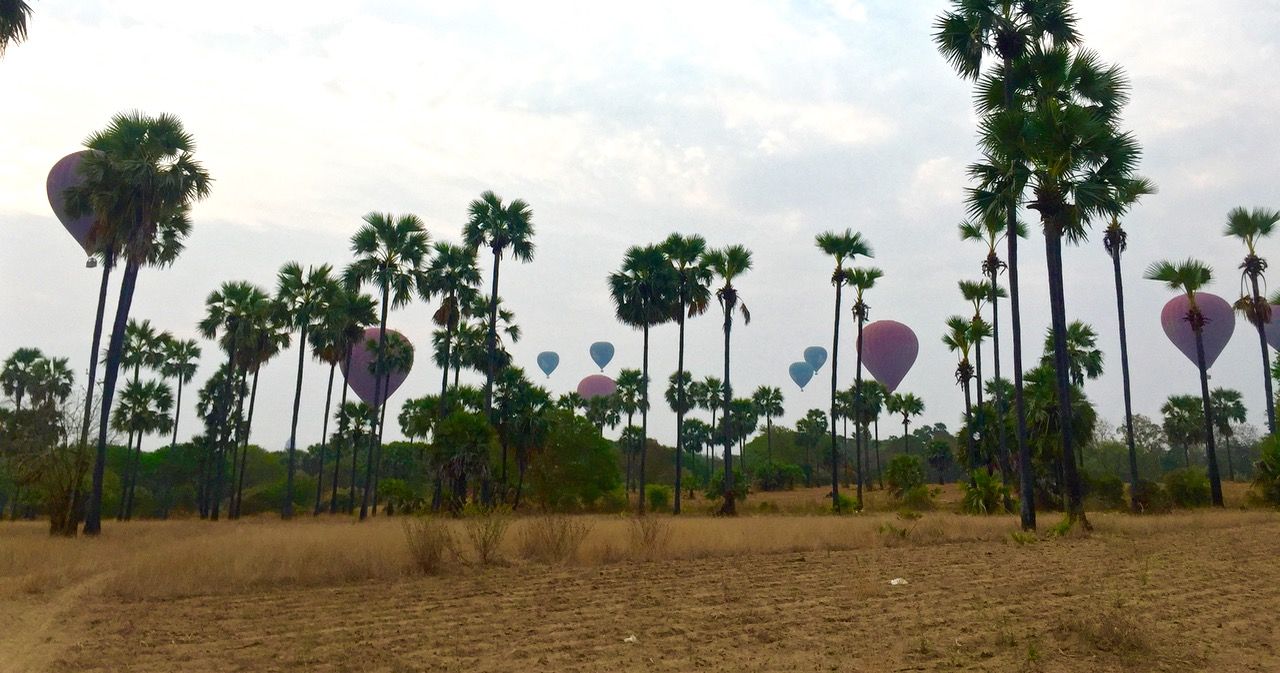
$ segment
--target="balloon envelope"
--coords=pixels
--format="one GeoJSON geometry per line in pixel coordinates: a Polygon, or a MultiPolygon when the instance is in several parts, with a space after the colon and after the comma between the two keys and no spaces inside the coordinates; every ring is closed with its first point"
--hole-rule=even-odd
{"type": "Polygon", "coordinates": [[[1272,314],[1270,322],[1264,324],[1264,334],[1267,342],[1272,349],[1280,350],[1280,305],[1271,305],[1272,314]]]}
{"type": "MultiPolygon", "coordinates": [[[[350,371],[345,361],[341,362],[342,371],[350,387],[365,403],[376,407],[391,396],[403,383],[407,377],[411,368],[411,361],[402,369],[396,369],[391,371],[388,379],[382,387],[380,395],[376,395],[377,381],[371,367],[377,358],[379,327],[370,327],[365,330],[361,339],[353,348],[350,360],[350,371]]],[[[386,329],[389,344],[393,335],[398,336],[412,351],[412,345],[398,331],[386,329]]]]}
{"type": "Polygon", "coordinates": [[[902,323],[890,320],[881,320],[866,325],[863,330],[861,346],[863,363],[874,378],[890,392],[894,392],[913,365],[918,355],[919,345],[918,339],[912,330],[902,323]]]}
{"type": "MultiPolygon", "coordinates": [[[[1230,304],[1222,298],[1209,293],[1196,292],[1196,302],[1207,321],[1202,330],[1206,369],[1211,367],[1228,343],[1234,330],[1235,314],[1230,304]]],[[[1190,306],[1189,301],[1185,294],[1172,298],[1161,310],[1161,321],[1164,331],[1170,340],[1193,364],[1197,364],[1197,357],[1195,335],[1190,323],[1185,319],[1190,306]]]]}
{"type": "Polygon", "coordinates": [[[617,389],[616,383],[610,377],[600,374],[592,374],[582,379],[577,386],[577,392],[583,399],[588,400],[600,397],[605,397],[613,395],[617,389]]]}
{"type": "Polygon", "coordinates": [[[823,365],[827,361],[828,355],[826,349],[820,346],[810,346],[804,350],[803,358],[815,374],[823,365]]]}
{"type": "Polygon", "coordinates": [[[789,374],[791,378],[802,391],[815,374],[814,369],[808,362],[793,362],[789,367],[789,374]]]}
{"type": "Polygon", "coordinates": [[[89,214],[76,218],[71,217],[66,210],[65,192],[69,188],[83,183],[83,177],[78,170],[84,157],[90,154],[91,150],[83,150],[68,155],[59,160],[51,169],[46,182],[46,189],[49,202],[55,214],[64,227],[84,250],[88,254],[92,255],[94,251],[89,239],[95,216],[89,214]]]}
{"type": "Polygon", "coordinates": [[[609,342],[594,342],[589,348],[590,355],[595,364],[602,370],[609,364],[613,357],[615,352],[614,346],[609,342]]]}
{"type": "Polygon", "coordinates": [[[537,363],[542,372],[549,377],[558,366],[560,359],[557,353],[548,351],[537,354],[537,363]]]}

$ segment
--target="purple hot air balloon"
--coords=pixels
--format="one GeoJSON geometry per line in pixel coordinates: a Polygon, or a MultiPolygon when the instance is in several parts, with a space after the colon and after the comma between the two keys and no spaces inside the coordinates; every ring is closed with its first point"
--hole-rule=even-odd
{"type": "Polygon", "coordinates": [[[365,330],[361,339],[354,347],[350,360],[351,368],[348,372],[345,360],[341,364],[342,370],[351,388],[365,403],[376,407],[391,396],[403,383],[411,370],[413,358],[413,348],[409,341],[395,330],[386,329],[388,350],[407,349],[407,353],[398,354],[392,353],[389,359],[400,366],[391,371],[388,378],[383,384],[380,396],[376,395],[377,382],[372,367],[377,358],[379,328],[371,327],[365,330]]]}
{"type": "Polygon", "coordinates": [[[64,195],[67,189],[83,183],[83,177],[78,170],[84,157],[90,154],[92,150],[83,150],[68,155],[59,160],[50,171],[46,183],[47,196],[54,213],[67,230],[88,255],[92,255],[94,251],[90,241],[90,236],[95,218],[91,213],[74,219],[67,213],[64,195]]]}
{"type": "Polygon", "coordinates": [[[1280,350],[1280,305],[1273,305],[1271,307],[1272,313],[1270,322],[1264,324],[1264,334],[1267,342],[1272,349],[1280,350]]]}
{"type": "Polygon", "coordinates": [[[881,320],[866,325],[863,330],[862,341],[862,361],[871,375],[891,393],[895,391],[897,387],[913,365],[918,354],[919,342],[913,331],[904,324],[890,320],[881,320]]]}
{"type": "Polygon", "coordinates": [[[577,386],[577,392],[584,400],[590,400],[599,397],[607,397],[613,395],[617,389],[616,383],[610,377],[600,374],[593,374],[582,379],[577,386]]]}
{"type": "MultiPolygon", "coordinates": [[[[1209,293],[1196,292],[1196,303],[1206,320],[1202,333],[1206,369],[1211,367],[1228,343],[1234,331],[1235,317],[1232,307],[1225,299],[1209,293]]],[[[1184,293],[1173,298],[1161,310],[1161,321],[1164,331],[1170,340],[1193,364],[1197,364],[1197,357],[1195,335],[1190,323],[1185,319],[1191,303],[1184,293]]]]}

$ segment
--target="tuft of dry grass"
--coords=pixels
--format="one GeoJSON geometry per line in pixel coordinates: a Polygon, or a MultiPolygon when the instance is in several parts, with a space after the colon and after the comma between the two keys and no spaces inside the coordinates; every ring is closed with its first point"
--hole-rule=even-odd
{"type": "Polygon", "coordinates": [[[547,514],[525,520],[519,540],[519,555],[532,561],[550,564],[566,564],[577,560],[579,550],[592,528],[592,523],[582,517],[576,517],[560,514],[547,514]]]}

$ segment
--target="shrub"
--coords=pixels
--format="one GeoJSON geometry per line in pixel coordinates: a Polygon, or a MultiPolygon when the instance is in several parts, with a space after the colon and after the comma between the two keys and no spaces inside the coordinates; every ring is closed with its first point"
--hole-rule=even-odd
{"type": "Polygon", "coordinates": [[[628,496],[623,488],[617,488],[604,493],[596,502],[594,508],[598,511],[604,513],[619,513],[629,510],[628,496]]]}
{"type": "Polygon", "coordinates": [[[1139,511],[1143,513],[1166,513],[1172,510],[1173,505],[1172,501],[1164,487],[1158,482],[1146,480],[1139,480],[1134,493],[1139,511]]]}
{"type": "Polygon", "coordinates": [[[844,493],[838,494],[839,511],[842,513],[852,513],[858,511],[860,508],[857,499],[844,493]]]}
{"type": "Polygon", "coordinates": [[[468,506],[464,512],[466,516],[464,524],[466,535],[480,565],[490,565],[500,561],[500,548],[510,522],[510,509],[503,507],[484,509],[468,506]]]}
{"type": "Polygon", "coordinates": [[[578,551],[591,529],[590,523],[582,519],[564,515],[546,515],[530,519],[523,530],[520,547],[522,555],[526,558],[550,564],[561,564],[573,561],[578,551]]]}
{"type": "Polygon", "coordinates": [[[454,550],[454,540],[446,524],[437,518],[429,516],[403,518],[403,526],[410,555],[417,570],[425,574],[436,575],[443,569],[446,553],[454,550]]]}
{"type": "Polygon", "coordinates": [[[997,478],[980,469],[971,473],[971,482],[963,482],[963,491],[962,508],[964,512],[972,514],[994,514],[1004,510],[1004,501],[1010,497],[1009,489],[997,478]]]}
{"type": "MultiPolygon", "coordinates": [[[[717,473],[712,479],[705,492],[705,496],[708,500],[717,501],[723,498],[723,473],[717,473]]],[[[740,501],[745,500],[749,492],[749,485],[746,478],[742,474],[735,473],[734,478],[734,491],[736,500],[740,501]]]]}
{"type": "Polygon", "coordinates": [[[901,496],[902,504],[906,507],[912,510],[931,510],[934,506],[934,491],[922,483],[905,491],[901,496]]]}
{"type": "Polygon", "coordinates": [[[1096,475],[1084,471],[1082,477],[1084,496],[1091,502],[1093,507],[1101,509],[1125,509],[1127,505],[1124,495],[1124,482],[1118,477],[1110,474],[1096,475]]]}
{"type": "Polygon", "coordinates": [[[762,491],[793,490],[797,484],[805,479],[804,472],[799,466],[787,463],[767,462],[754,468],[755,479],[762,491]]]}
{"type": "Polygon", "coordinates": [[[647,506],[650,511],[669,511],[671,507],[673,492],[671,487],[660,484],[647,484],[645,490],[646,502],[647,506]]]}
{"type": "Polygon", "coordinates": [[[601,437],[596,427],[584,417],[557,410],[550,414],[546,438],[539,451],[535,452],[526,473],[526,487],[529,498],[544,509],[557,510],[570,510],[579,507],[593,507],[597,501],[619,487],[621,481],[614,449],[610,442],[601,437]]]}
{"type": "Polygon", "coordinates": [[[884,472],[884,477],[889,486],[891,494],[901,499],[905,493],[924,484],[925,478],[923,464],[920,459],[914,456],[902,454],[894,457],[889,463],[884,472]]]}
{"type": "Polygon", "coordinates": [[[1275,506],[1280,506],[1280,438],[1272,436],[1265,439],[1260,443],[1260,454],[1259,459],[1255,465],[1255,473],[1253,481],[1256,497],[1265,503],[1275,506]]]}
{"type": "Polygon", "coordinates": [[[641,560],[654,560],[662,558],[665,554],[672,535],[672,530],[669,522],[661,518],[649,516],[630,518],[629,539],[632,557],[641,560]]]}
{"type": "Polygon", "coordinates": [[[1164,475],[1163,482],[1170,498],[1174,506],[1188,508],[1209,506],[1211,499],[1211,488],[1207,477],[1204,471],[1198,468],[1186,468],[1172,471],[1164,475]]]}

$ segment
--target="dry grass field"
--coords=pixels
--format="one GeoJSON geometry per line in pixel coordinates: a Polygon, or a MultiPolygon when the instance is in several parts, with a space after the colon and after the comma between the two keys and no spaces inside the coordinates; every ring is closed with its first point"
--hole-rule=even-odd
{"type": "MultiPolygon", "coordinates": [[[[474,521],[448,521],[434,529],[451,539],[437,575],[422,575],[406,542],[405,519],[383,517],[359,526],[346,520],[137,522],[107,526],[101,540],[50,540],[39,523],[0,524],[0,671],[351,671],[1081,671],[1280,671],[1280,513],[1234,509],[1144,517],[1095,513],[1093,535],[1022,537],[1012,517],[970,517],[938,511],[914,519],[885,511],[842,517],[801,515],[822,502],[820,489],[750,499],[748,508],[784,511],[733,518],[651,516],[644,526],[622,516],[514,517],[485,564],[472,543],[490,529],[474,521]],[[581,539],[568,554],[547,554],[546,532],[568,525],[581,539]]],[[[1041,519],[1045,531],[1058,520],[1050,514],[1041,519]]]]}

